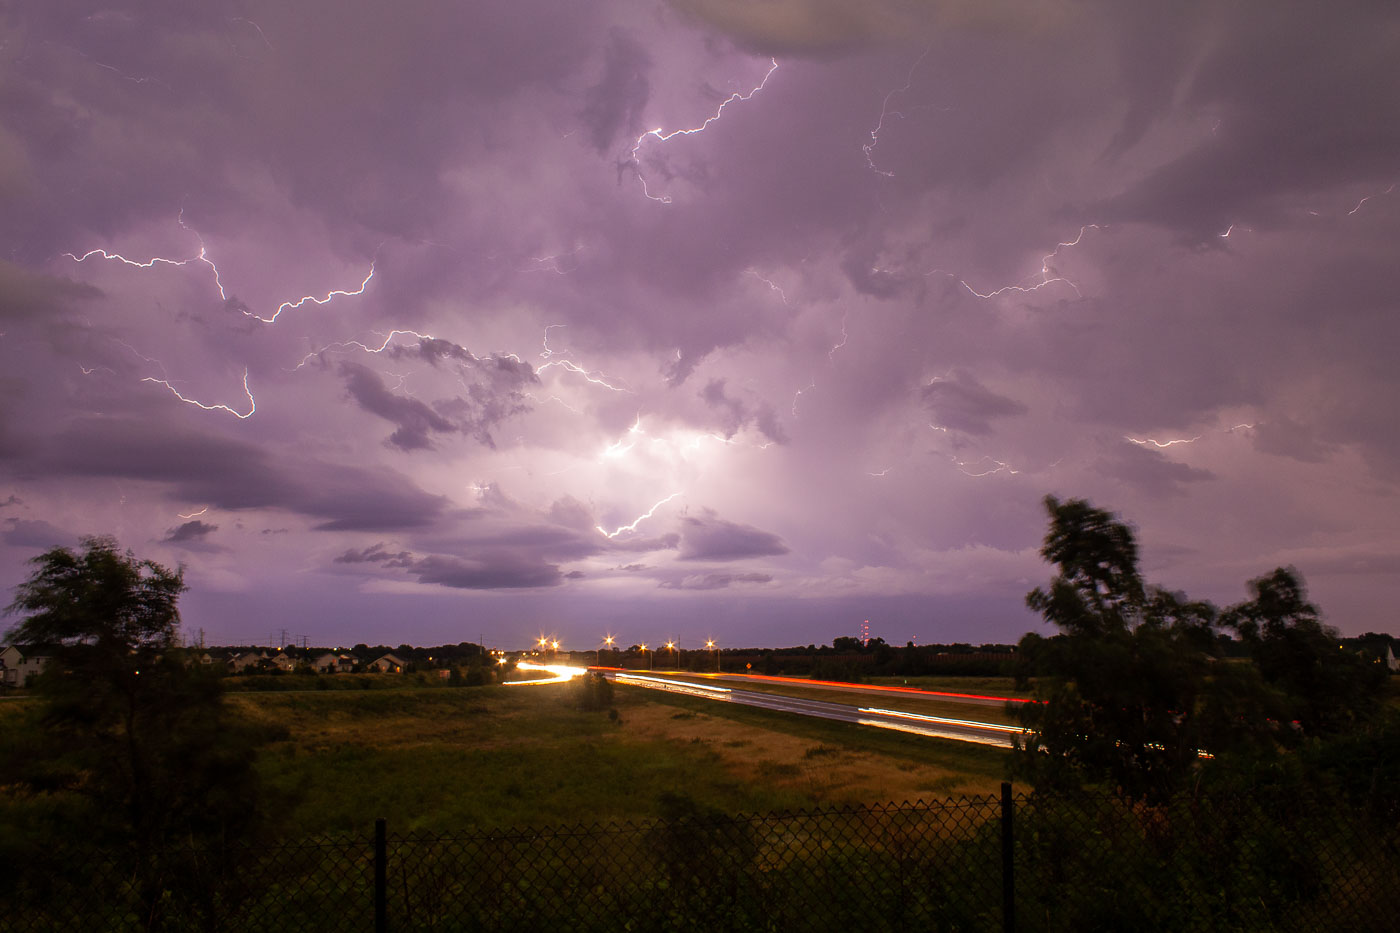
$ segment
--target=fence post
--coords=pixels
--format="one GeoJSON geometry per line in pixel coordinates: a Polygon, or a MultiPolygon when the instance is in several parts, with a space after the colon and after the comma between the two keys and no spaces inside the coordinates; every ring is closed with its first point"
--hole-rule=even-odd
{"type": "Polygon", "coordinates": [[[1002,908],[1004,933],[1014,933],[1015,924],[1014,846],[1012,785],[1008,782],[1003,782],[1001,786],[1002,884],[1003,903],[1002,908]]]}
{"type": "Polygon", "coordinates": [[[376,933],[387,933],[387,836],[386,819],[378,818],[375,823],[374,856],[374,912],[376,933]]]}

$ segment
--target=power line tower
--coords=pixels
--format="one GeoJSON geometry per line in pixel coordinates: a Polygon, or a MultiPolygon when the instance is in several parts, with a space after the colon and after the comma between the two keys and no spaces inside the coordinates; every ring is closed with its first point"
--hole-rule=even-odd
{"type": "Polygon", "coordinates": [[[870,624],[869,620],[866,620],[861,623],[860,630],[860,640],[863,647],[868,645],[870,638],[870,632],[869,630],[870,624]]]}

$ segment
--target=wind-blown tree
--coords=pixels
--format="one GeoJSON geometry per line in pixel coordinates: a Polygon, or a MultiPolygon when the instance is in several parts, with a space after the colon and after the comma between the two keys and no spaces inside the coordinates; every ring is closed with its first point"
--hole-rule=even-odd
{"type": "Polygon", "coordinates": [[[1302,735],[1320,736],[1344,733],[1371,719],[1379,706],[1379,690],[1385,679],[1385,669],[1356,654],[1341,649],[1338,632],[1322,623],[1318,609],[1308,599],[1302,578],[1294,568],[1279,568],[1248,583],[1254,599],[1228,608],[1222,616],[1222,624],[1235,630],[1248,648],[1264,681],[1276,691],[1276,705],[1280,715],[1290,722],[1296,722],[1302,735]]]}
{"type": "Polygon", "coordinates": [[[1017,712],[1032,734],[1018,744],[1012,768],[1040,788],[1066,790],[1088,782],[1109,784],[1131,798],[1161,799],[1172,792],[1196,769],[1205,738],[1201,713],[1209,683],[1215,609],[1212,605],[1144,585],[1138,567],[1138,551],[1133,528],[1083,500],[1061,501],[1050,495],[1044,502],[1051,523],[1040,554],[1060,569],[1047,588],[1036,588],[1027,595],[1027,604],[1061,631],[1049,640],[1033,633],[1022,639],[1023,671],[1037,676],[1037,702],[1023,705],[1017,712]]]}
{"type": "Polygon", "coordinates": [[[253,830],[259,811],[251,732],[226,712],[218,679],[187,662],[177,644],[179,595],[186,590],[182,573],[122,551],[112,538],[84,538],[80,552],[59,546],[33,558],[34,574],[19,585],[6,613],[23,617],[8,635],[18,643],[46,645],[54,660],[36,684],[44,704],[39,730],[29,737],[26,754],[0,767],[0,783],[11,782],[58,800],[84,842],[128,846],[141,879],[141,897],[149,925],[158,926],[158,905],[169,898],[172,873],[187,869],[162,854],[173,843],[232,841],[253,830]]]}

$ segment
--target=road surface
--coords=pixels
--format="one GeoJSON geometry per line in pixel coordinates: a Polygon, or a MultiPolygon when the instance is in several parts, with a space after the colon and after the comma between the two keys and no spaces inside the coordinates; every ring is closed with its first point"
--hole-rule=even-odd
{"type": "Polygon", "coordinates": [[[952,740],[1010,748],[1014,736],[1022,734],[1021,727],[973,720],[934,716],[897,709],[895,705],[896,697],[883,697],[877,705],[852,705],[751,691],[648,672],[624,671],[604,671],[605,675],[619,684],[660,690],[778,711],[952,740]]]}

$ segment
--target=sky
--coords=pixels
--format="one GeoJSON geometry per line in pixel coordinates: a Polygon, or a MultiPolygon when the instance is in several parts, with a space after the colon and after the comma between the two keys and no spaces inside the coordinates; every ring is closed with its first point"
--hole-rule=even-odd
{"type": "Polygon", "coordinates": [[[1345,633],[1395,631],[1400,590],[1400,306],[1400,12],[1392,3],[1208,2],[1133,5],[1115,0],[618,0],[338,0],[91,3],[50,0],[0,12],[0,586],[9,594],[41,550],[106,533],[140,557],[185,567],[184,626],[212,643],[525,643],[542,633],[584,650],[611,633],[622,643],[819,644],[869,628],[889,642],[1009,642],[1047,627],[1024,607],[1024,594],[1053,575],[1039,556],[1047,494],[1086,498],[1135,525],[1146,580],[1223,606],[1248,598],[1247,582],[1281,565],[1297,567],[1328,622],[1345,633]]]}

